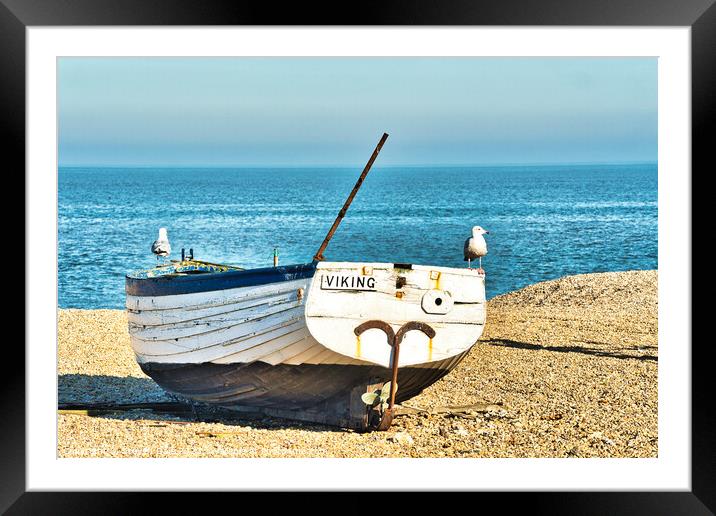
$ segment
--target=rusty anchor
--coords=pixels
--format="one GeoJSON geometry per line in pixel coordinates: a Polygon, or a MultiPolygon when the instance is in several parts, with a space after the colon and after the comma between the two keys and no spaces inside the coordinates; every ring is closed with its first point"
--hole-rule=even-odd
{"type": "Polygon", "coordinates": [[[379,329],[385,333],[389,344],[392,348],[391,356],[392,372],[391,388],[389,406],[382,414],[377,424],[372,424],[373,429],[381,431],[387,430],[390,426],[394,417],[395,396],[397,391],[397,380],[400,344],[407,332],[414,330],[420,331],[432,339],[435,335],[435,330],[427,324],[422,322],[412,321],[406,323],[395,332],[389,324],[380,320],[370,320],[358,326],[354,329],[354,333],[359,336],[365,331],[369,329],[379,329]]]}

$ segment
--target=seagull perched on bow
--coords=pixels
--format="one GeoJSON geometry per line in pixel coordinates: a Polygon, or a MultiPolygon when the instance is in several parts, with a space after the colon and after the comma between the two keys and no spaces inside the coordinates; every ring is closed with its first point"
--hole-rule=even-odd
{"type": "Polygon", "coordinates": [[[478,258],[479,260],[479,265],[478,272],[485,273],[481,266],[481,258],[487,254],[487,245],[483,235],[490,232],[477,225],[472,228],[472,236],[465,241],[464,248],[464,260],[468,262],[468,268],[471,268],[471,260],[478,258]]]}
{"type": "Polygon", "coordinates": [[[151,247],[152,253],[156,255],[158,261],[160,257],[165,257],[169,256],[171,251],[171,247],[168,239],[167,232],[166,228],[159,228],[159,234],[158,239],[154,241],[151,247]]]}

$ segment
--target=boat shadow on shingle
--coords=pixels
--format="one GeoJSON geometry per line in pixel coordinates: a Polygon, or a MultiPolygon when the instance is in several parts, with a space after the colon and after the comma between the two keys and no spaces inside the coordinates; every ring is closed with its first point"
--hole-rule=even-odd
{"type": "MultiPolygon", "coordinates": [[[[625,352],[618,352],[591,347],[575,345],[571,346],[549,346],[506,339],[495,339],[484,339],[481,342],[494,346],[540,351],[540,350],[567,353],[575,353],[603,357],[622,359],[633,359],[643,361],[658,361],[658,357],[653,355],[648,355],[630,354],[626,351],[639,352],[640,347],[631,347],[619,348],[625,352]]],[[[641,349],[654,349],[654,346],[641,346],[641,349]]]]}
{"type": "Polygon", "coordinates": [[[58,379],[58,400],[59,404],[68,403],[129,403],[173,401],[166,392],[161,389],[154,381],[146,377],[76,374],[59,374],[58,379]]]}
{"type": "Polygon", "coordinates": [[[189,400],[163,391],[152,379],[128,376],[124,377],[105,375],[65,374],[58,376],[58,408],[61,414],[77,414],[105,419],[124,420],[145,420],[157,423],[149,426],[163,426],[167,424],[196,423],[219,423],[229,426],[250,426],[257,429],[299,429],[311,431],[343,431],[335,427],[313,423],[309,423],[268,416],[258,412],[240,412],[189,400]]]}

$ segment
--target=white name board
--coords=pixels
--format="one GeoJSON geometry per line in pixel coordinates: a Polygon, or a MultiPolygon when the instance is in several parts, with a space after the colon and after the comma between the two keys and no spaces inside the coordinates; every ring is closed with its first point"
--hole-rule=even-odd
{"type": "Polygon", "coordinates": [[[374,277],[358,275],[335,273],[337,274],[324,274],[321,278],[321,288],[329,290],[351,290],[372,291],[376,290],[374,277]]]}

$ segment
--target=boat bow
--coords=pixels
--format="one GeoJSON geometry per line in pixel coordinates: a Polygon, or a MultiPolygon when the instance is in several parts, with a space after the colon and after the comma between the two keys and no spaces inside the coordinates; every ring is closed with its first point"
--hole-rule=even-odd
{"type": "Polygon", "coordinates": [[[390,367],[392,347],[384,330],[377,327],[355,330],[368,321],[383,321],[397,333],[406,323],[417,322],[428,325],[435,333],[432,339],[426,332],[412,331],[405,333],[401,346],[400,367],[433,362],[453,357],[469,349],[481,336],[485,321],[485,300],[484,275],[475,270],[403,264],[336,262],[322,262],[317,265],[316,274],[306,302],[306,320],[308,328],[314,338],[329,349],[348,357],[390,367]]]}

